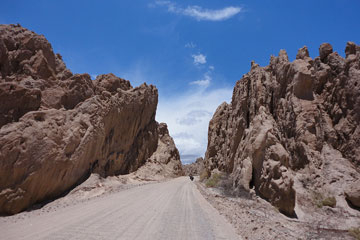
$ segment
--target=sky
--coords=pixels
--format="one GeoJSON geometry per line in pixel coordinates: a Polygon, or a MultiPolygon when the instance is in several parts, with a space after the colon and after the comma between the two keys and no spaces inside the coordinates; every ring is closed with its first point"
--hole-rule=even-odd
{"type": "Polygon", "coordinates": [[[68,68],[74,73],[89,73],[94,79],[98,74],[111,73],[129,80],[134,87],[144,82],[155,85],[159,91],[159,101],[156,118],[160,122],[166,122],[180,152],[182,163],[194,162],[197,157],[204,156],[206,150],[208,123],[216,109],[223,101],[230,102],[234,85],[245,74],[250,70],[250,64],[252,60],[264,67],[268,64],[271,55],[278,55],[280,49],[285,49],[292,61],[295,57],[298,49],[304,46],[308,46],[311,58],[318,56],[318,49],[321,43],[328,42],[343,56],[346,42],[350,40],[360,45],[360,0],[304,0],[300,1],[278,0],[243,0],[179,0],[175,1],[153,0],[110,0],[106,1],[84,0],[69,1],[41,0],[1,0],[0,17],[0,24],[20,23],[22,26],[46,37],[52,45],[55,52],[61,54],[68,68]]]}

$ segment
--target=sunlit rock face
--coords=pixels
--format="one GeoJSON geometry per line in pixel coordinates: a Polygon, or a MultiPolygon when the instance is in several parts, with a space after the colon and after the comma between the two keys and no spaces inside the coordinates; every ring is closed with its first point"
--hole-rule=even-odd
{"type": "MultiPolygon", "coordinates": [[[[319,49],[320,57],[310,58],[306,47],[299,49],[296,60],[290,62],[285,51],[281,50],[278,57],[271,57],[269,66],[261,67],[253,62],[249,73],[246,74],[235,84],[231,104],[223,103],[218,108],[209,124],[208,143],[205,159],[205,165],[209,172],[216,168],[231,174],[234,188],[242,187],[246,189],[254,188],[257,194],[269,201],[282,212],[294,217],[296,204],[301,205],[301,201],[308,199],[312,191],[324,191],[336,197],[340,203],[345,202],[344,189],[359,179],[360,155],[360,47],[350,41],[345,48],[346,58],[342,58],[328,43],[322,44],[319,49]]],[[[354,186],[348,195],[354,196],[354,186]]]]}
{"type": "MultiPolygon", "coordinates": [[[[0,25],[0,214],[12,214],[23,210],[35,203],[54,198],[64,193],[87,178],[92,172],[105,176],[133,172],[146,162],[158,148],[159,138],[164,136],[163,127],[155,121],[155,117],[158,99],[158,92],[155,86],[144,84],[133,89],[129,81],[119,78],[112,74],[99,75],[93,82],[88,74],[74,74],[67,69],[59,54],[54,54],[52,47],[44,37],[17,25],[0,25]]],[[[166,162],[173,161],[181,167],[175,168],[174,176],[182,171],[179,156],[163,154],[161,161],[166,162]]],[[[178,151],[174,144],[168,152],[178,151]]]]}

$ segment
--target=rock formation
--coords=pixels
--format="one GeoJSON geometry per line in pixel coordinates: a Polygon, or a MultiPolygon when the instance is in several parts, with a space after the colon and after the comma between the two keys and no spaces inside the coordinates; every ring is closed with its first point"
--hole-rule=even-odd
{"type": "Polygon", "coordinates": [[[200,175],[202,171],[204,168],[204,160],[202,157],[198,157],[195,162],[190,164],[183,165],[183,169],[185,173],[185,175],[191,175],[189,174],[196,175],[200,175]]]}
{"type": "Polygon", "coordinates": [[[142,166],[134,173],[136,177],[145,180],[160,180],[184,175],[180,159],[179,151],[176,147],[174,142],[168,131],[166,123],[160,123],[158,126],[158,143],[156,151],[152,155],[149,159],[147,159],[146,163],[142,166]]]}
{"type": "Polygon", "coordinates": [[[173,177],[181,172],[181,166],[175,145],[168,146],[162,143],[168,141],[166,125],[156,123],[155,119],[158,97],[157,88],[144,84],[133,89],[129,81],[119,78],[112,74],[99,75],[93,82],[88,74],[74,74],[67,69],[59,54],[54,54],[51,46],[45,38],[17,25],[0,25],[0,196],[0,214],[13,214],[25,209],[34,203],[56,198],[87,178],[92,172],[104,176],[131,173],[146,163],[148,159],[175,165],[173,177]],[[160,150],[169,154],[152,156],[160,150]]]}
{"type": "Polygon", "coordinates": [[[345,51],[346,55],[345,59],[332,49],[331,45],[327,43],[320,45],[320,56],[313,59],[309,57],[308,49],[304,47],[299,50],[295,60],[290,62],[285,51],[281,50],[278,57],[271,57],[269,66],[261,67],[252,61],[250,72],[246,74],[236,84],[230,104],[224,103],[219,106],[209,124],[208,145],[205,157],[205,165],[208,170],[218,169],[231,174],[234,187],[254,188],[257,194],[269,201],[282,212],[290,216],[295,216],[295,206],[301,207],[311,203],[311,195],[316,193],[335,197],[339,207],[348,208],[344,198],[356,205],[359,203],[359,188],[350,187],[359,178],[360,156],[360,47],[348,41],[345,51]],[[347,185],[349,189],[345,196],[344,191],[347,185]]]}

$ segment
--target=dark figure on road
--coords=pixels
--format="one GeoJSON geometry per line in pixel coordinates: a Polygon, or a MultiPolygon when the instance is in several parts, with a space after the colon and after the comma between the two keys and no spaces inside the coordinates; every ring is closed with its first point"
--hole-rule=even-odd
{"type": "Polygon", "coordinates": [[[189,175],[191,181],[193,181],[194,178],[192,174],[189,175]]]}

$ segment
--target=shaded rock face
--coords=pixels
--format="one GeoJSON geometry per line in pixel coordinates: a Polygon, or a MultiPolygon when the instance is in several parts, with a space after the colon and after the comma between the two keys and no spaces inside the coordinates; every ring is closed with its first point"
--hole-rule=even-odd
{"type": "MultiPolygon", "coordinates": [[[[159,147],[159,139],[165,138],[163,127],[155,121],[158,93],[155,87],[144,84],[135,88],[131,87],[130,82],[110,74],[101,75],[93,82],[88,74],[72,74],[66,67],[59,54],[55,55],[47,39],[17,25],[0,25],[0,174],[0,214],[12,214],[21,211],[34,203],[54,198],[62,194],[84,180],[93,172],[105,176],[133,172],[145,163],[159,147]]],[[[172,162],[176,153],[161,156],[159,161],[172,162]]],[[[171,152],[178,151],[173,144],[167,151],[171,152]]],[[[181,171],[181,167],[174,172],[181,171]]]]}
{"type": "Polygon", "coordinates": [[[204,159],[202,157],[198,157],[195,162],[190,164],[183,165],[183,168],[185,175],[200,175],[204,168],[204,159]]]}
{"type": "Polygon", "coordinates": [[[184,175],[184,171],[183,171],[179,153],[172,138],[169,134],[167,126],[164,122],[157,125],[158,133],[158,143],[156,151],[152,155],[149,159],[147,159],[146,163],[135,172],[136,177],[145,180],[160,180],[165,179],[172,178],[184,175]]]}
{"type": "Polygon", "coordinates": [[[311,191],[325,190],[340,199],[345,198],[341,184],[350,184],[360,177],[358,169],[360,165],[360,47],[350,41],[346,47],[346,60],[334,52],[330,44],[321,44],[319,51],[321,56],[311,60],[306,46],[300,49],[294,61],[290,62],[285,51],[281,50],[278,57],[271,57],[269,66],[261,67],[252,62],[251,71],[235,84],[231,104],[224,103],[219,106],[209,124],[208,145],[205,157],[205,165],[208,170],[218,169],[232,174],[234,187],[255,188],[257,194],[268,200],[282,212],[288,215],[295,215],[294,209],[298,199],[307,199],[311,191]],[[343,163],[344,158],[349,164],[343,163]],[[312,183],[307,185],[303,182],[312,183]]]}

